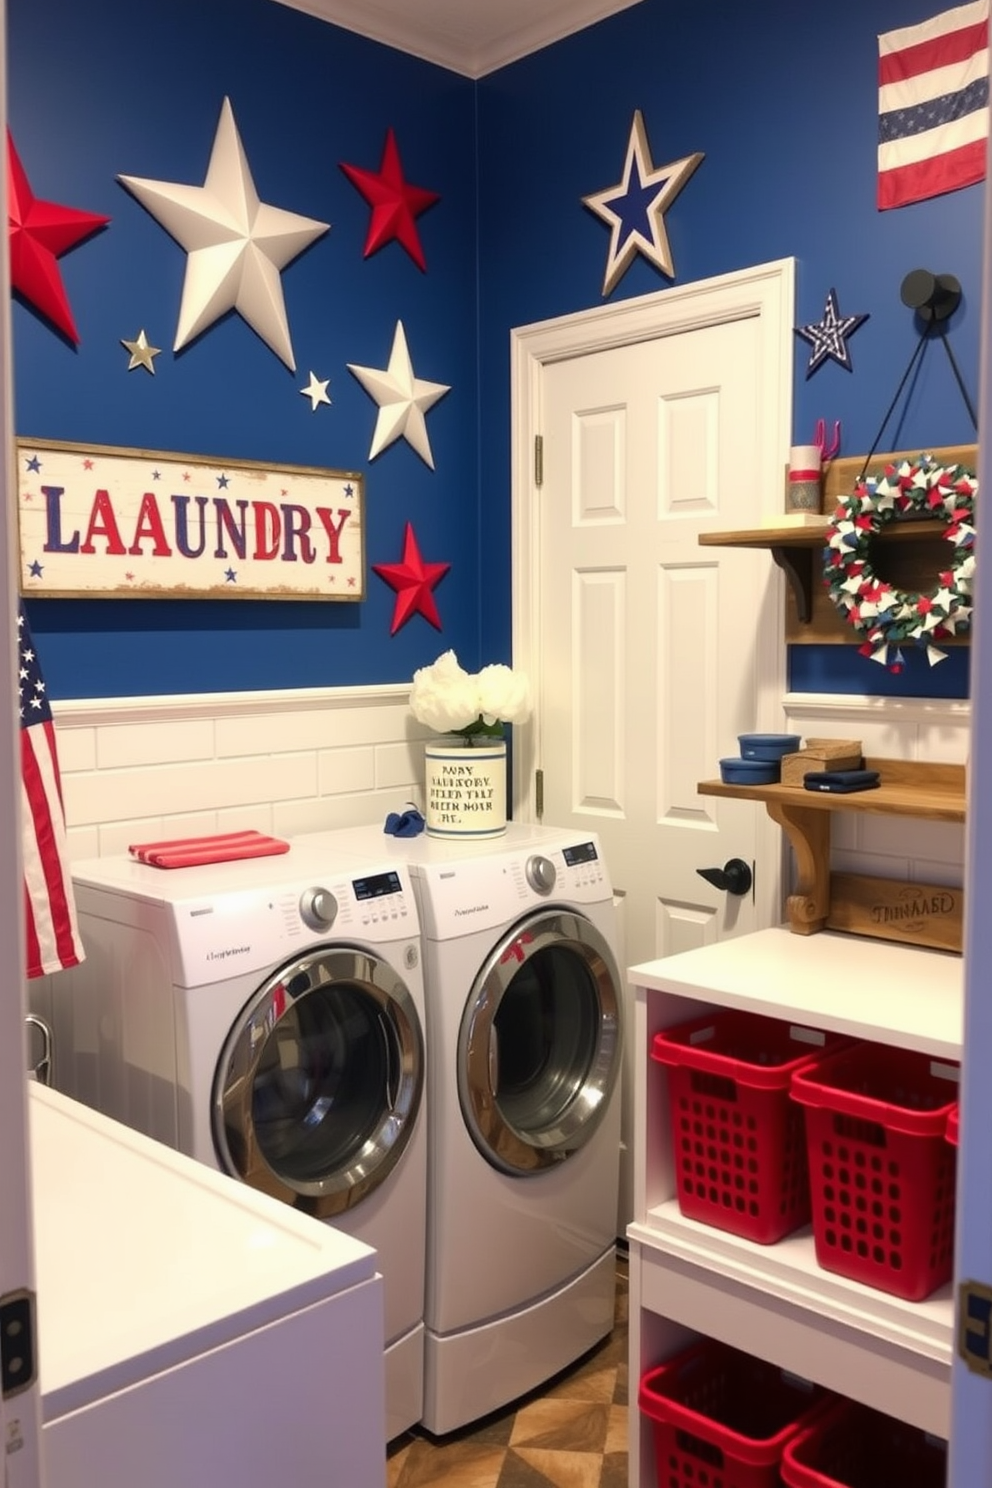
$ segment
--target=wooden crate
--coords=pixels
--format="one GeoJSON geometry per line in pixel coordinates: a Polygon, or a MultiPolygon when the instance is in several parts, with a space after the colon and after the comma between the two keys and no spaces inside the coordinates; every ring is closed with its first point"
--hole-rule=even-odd
{"type": "Polygon", "coordinates": [[[963,919],[963,891],[959,888],[877,878],[863,875],[832,873],[830,877],[830,898],[825,928],[960,953],[962,949],[963,919]]]}

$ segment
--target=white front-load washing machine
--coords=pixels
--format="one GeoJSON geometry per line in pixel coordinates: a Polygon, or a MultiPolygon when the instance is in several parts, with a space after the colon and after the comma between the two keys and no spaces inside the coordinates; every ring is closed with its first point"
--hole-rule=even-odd
{"type": "Polygon", "coordinates": [[[117,856],[78,863],[72,868],[85,962],[52,980],[47,1014],[53,1025],[54,1085],[65,1093],[375,1247],[384,1290],[387,1437],[392,1438],[422,1419],[427,1135],[424,983],[416,899],[404,864],[350,861],[347,854],[293,845],[286,855],[166,871],[117,856]]]}
{"type": "Polygon", "coordinates": [[[616,958],[616,922],[611,883],[595,835],[511,822],[504,837],[484,842],[388,837],[378,828],[345,829],[330,835],[336,845],[406,865],[413,878],[420,913],[427,1005],[429,1132],[424,1427],[440,1435],[481,1417],[533,1388],[573,1362],[610,1331],[614,1318],[616,1210],[619,1174],[622,985],[616,958]]]}

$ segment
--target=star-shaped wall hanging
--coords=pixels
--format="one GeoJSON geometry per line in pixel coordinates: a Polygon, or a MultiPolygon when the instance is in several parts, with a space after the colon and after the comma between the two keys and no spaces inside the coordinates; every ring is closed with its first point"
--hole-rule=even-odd
{"type": "Polygon", "coordinates": [[[259,201],[228,98],[224,98],[204,186],[194,186],[121,175],[117,178],[186,251],[188,256],[174,350],[179,351],[230,310],[236,311],[293,372],[295,366],[279,272],[329,229],[329,225],[259,201]]]}
{"type": "Polygon", "coordinates": [[[664,215],[704,158],[703,153],[695,153],[659,167],[653,165],[641,111],[637,109],[633,117],[622,178],[620,184],[582,198],[582,203],[612,229],[602,291],[603,297],[609,294],[639,253],[669,278],[676,276],[664,215]]]}
{"type": "Polygon", "coordinates": [[[384,370],[348,364],[349,369],[380,407],[369,455],[370,460],[402,436],[433,470],[434,464],[426,426],[425,413],[450,389],[449,385],[436,384],[415,377],[402,322],[397,320],[388,368],[384,370]]]}
{"type": "Polygon", "coordinates": [[[847,339],[869,318],[868,313],[840,317],[836,290],[832,287],[827,294],[823,317],[820,322],[795,327],[795,333],[810,343],[813,349],[807,365],[806,374],[807,379],[830,357],[849,372],[853,370],[847,339]]]}
{"type": "Polygon", "coordinates": [[[330,379],[322,380],[318,379],[312,370],[309,375],[309,382],[306,387],[299,389],[301,394],[310,398],[311,402],[311,411],[316,411],[319,405],[324,404],[331,406],[331,400],[327,392],[330,379]]]}
{"type": "Polygon", "coordinates": [[[374,572],[396,592],[396,598],[390,632],[393,636],[416,613],[420,613],[439,631],[442,626],[432,590],[450,569],[450,563],[427,563],[422,558],[411,523],[407,522],[405,528],[403,556],[401,563],[372,565],[374,572]]]}
{"type": "Polygon", "coordinates": [[[414,220],[441,198],[438,193],[408,184],[404,179],[394,131],[389,127],[378,174],[341,161],[340,168],[372,208],[363,256],[368,257],[393,239],[398,240],[420,269],[426,271],[426,261],[414,220]]]}
{"type": "Polygon", "coordinates": [[[39,199],[34,196],[9,131],[7,141],[8,184],[8,228],[11,288],[75,345],[79,339],[57,262],[58,258],[109,222],[109,217],[79,210],[39,199]]]}
{"type": "Polygon", "coordinates": [[[155,370],[153,363],[154,357],[160,354],[160,348],[150,345],[147,339],[145,330],[141,329],[136,339],[132,340],[121,338],[121,343],[130,354],[128,366],[128,371],[143,367],[154,376],[155,370]]]}

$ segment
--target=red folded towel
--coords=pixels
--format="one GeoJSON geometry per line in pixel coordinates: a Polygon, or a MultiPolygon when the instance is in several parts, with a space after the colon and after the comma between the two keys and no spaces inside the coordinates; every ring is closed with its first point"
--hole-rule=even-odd
{"type": "Polygon", "coordinates": [[[252,830],[242,832],[130,845],[128,850],[132,857],[148,865],[167,869],[223,862],[286,853],[289,849],[290,843],[252,830]]]}

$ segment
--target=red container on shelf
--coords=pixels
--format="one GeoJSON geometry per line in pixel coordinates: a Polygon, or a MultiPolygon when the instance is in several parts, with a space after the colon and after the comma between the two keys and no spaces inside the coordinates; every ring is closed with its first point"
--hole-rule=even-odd
{"type": "Polygon", "coordinates": [[[780,1488],[780,1463],[788,1442],[813,1419],[826,1397],[822,1390],[780,1369],[714,1340],[702,1340],[666,1363],[647,1371],[641,1379],[638,1397],[639,1410],[652,1421],[658,1488],[720,1482],[724,1488],[780,1488]]]}
{"type": "Polygon", "coordinates": [[[946,1140],[957,1148],[959,1141],[959,1108],[956,1102],[948,1115],[945,1133],[946,1140]]]}
{"type": "Polygon", "coordinates": [[[781,1470],[782,1482],[789,1488],[878,1488],[891,1484],[903,1488],[944,1488],[948,1456],[945,1443],[927,1433],[850,1401],[843,1401],[798,1435],[794,1436],[784,1450],[781,1470]]]}
{"type": "Polygon", "coordinates": [[[805,1107],[816,1259],[823,1268],[908,1300],[920,1301],[949,1279],[952,1273],[956,1151],[945,1139],[948,1117],[957,1095],[956,1067],[917,1052],[861,1042],[793,1073],[791,1096],[805,1107]]]}
{"type": "Polygon", "coordinates": [[[789,1098],[791,1076],[828,1048],[837,1049],[842,1042],[781,1020],[734,1010],[708,1014],[654,1035],[650,1056],[668,1068],[670,1114],[679,1206],[683,1215],[763,1244],[773,1243],[810,1220],[809,1181],[802,1115],[789,1098]]]}

